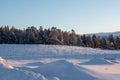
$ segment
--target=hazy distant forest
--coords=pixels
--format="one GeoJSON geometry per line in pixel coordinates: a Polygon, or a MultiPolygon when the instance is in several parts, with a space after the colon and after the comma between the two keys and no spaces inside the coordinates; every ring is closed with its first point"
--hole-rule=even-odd
{"type": "Polygon", "coordinates": [[[77,46],[90,47],[95,48],[112,49],[120,49],[120,37],[114,37],[112,34],[107,37],[100,37],[95,35],[95,34],[91,36],[92,35],[84,35],[86,34],[82,35],[76,34],[74,30],[73,29],[70,31],[61,31],[63,30],[56,28],[58,27],[52,27],[48,29],[43,29],[43,28],[41,25],[38,30],[36,27],[32,26],[25,29],[18,29],[14,27],[11,27],[11,28],[8,26],[4,26],[0,27],[0,44],[46,44],[63,45],[77,46]]]}

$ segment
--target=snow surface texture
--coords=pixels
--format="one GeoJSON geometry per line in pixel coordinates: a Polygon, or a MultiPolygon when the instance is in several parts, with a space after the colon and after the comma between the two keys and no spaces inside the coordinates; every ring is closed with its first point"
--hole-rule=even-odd
{"type": "Polygon", "coordinates": [[[26,58],[24,59],[28,58],[29,59],[34,58],[32,59],[36,58],[34,59],[39,58],[63,58],[67,57],[65,58],[88,58],[88,60],[91,56],[91,58],[100,57],[98,58],[102,57],[103,59],[103,57],[107,58],[105,57],[111,57],[118,58],[120,57],[119,53],[120,55],[120,50],[117,51],[113,50],[115,51],[111,50],[105,50],[97,49],[89,48],[79,47],[65,46],[59,45],[61,46],[56,45],[52,46],[54,45],[6,45],[2,44],[4,45],[0,45],[0,56],[3,56],[5,58],[9,58],[14,59],[12,58],[19,59],[23,59],[26,58]]]}
{"type": "Polygon", "coordinates": [[[0,58],[0,80],[46,80],[45,77],[38,73],[30,72],[32,71],[21,70],[17,68],[16,69],[12,67],[14,66],[8,65],[8,64],[1,56],[0,58]]]}
{"type": "Polygon", "coordinates": [[[47,45],[0,45],[0,80],[119,80],[120,78],[120,55],[120,51],[104,50],[88,48],[67,46],[47,45]]]}

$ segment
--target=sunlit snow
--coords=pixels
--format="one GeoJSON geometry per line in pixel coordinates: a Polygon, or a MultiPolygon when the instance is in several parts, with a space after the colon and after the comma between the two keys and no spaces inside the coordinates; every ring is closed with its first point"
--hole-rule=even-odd
{"type": "Polygon", "coordinates": [[[55,45],[8,45],[2,44],[4,45],[0,45],[0,80],[119,80],[120,78],[120,51],[118,50],[105,50],[88,48],[80,47],[65,46],[59,45],[61,46],[55,45]]]}

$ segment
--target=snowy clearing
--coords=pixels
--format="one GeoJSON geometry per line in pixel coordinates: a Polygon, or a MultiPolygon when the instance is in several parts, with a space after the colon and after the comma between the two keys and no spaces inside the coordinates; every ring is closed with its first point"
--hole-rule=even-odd
{"type": "Polygon", "coordinates": [[[120,51],[118,50],[114,51],[110,50],[104,50],[88,48],[79,47],[56,45],[8,45],[2,44],[4,45],[0,45],[0,80],[119,80],[120,78],[120,51]]]}

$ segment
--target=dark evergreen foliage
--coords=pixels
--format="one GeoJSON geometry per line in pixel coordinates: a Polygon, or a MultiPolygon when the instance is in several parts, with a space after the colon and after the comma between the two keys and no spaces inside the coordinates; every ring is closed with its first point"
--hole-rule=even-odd
{"type": "Polygon", "coordinates": [[[22,30],[23,29],[17,29],[14,27],[9,28],[9,26],[3,26],[5,27],[0,27],[0,44],[47,44],[64,45],[80,46],[87,47],[97,48],[110,49],[120,49],[120,37],[115,37],[112,35],[107,36],[109,37],[104,38],[97,36],[94,34],[93,36],[87,35],[83,34],[85,35],[80,35],[76,34],[74,30],[73,29],[69,32],[65,31],[60,30],[62,29],[57,29],[57,27],[53,27],[49,29],[43,29],[43,28],[41,25],[38,30],[36,27],[32,26],[22,30]]]}

